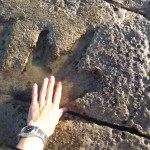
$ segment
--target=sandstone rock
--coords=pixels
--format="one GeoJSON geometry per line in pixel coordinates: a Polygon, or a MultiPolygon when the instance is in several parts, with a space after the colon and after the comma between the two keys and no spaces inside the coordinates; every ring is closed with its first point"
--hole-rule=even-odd
{"type": "Polygon", "coordinates": [[[0,149],[3,150],[12,150],[12,148],[9,148],[4,145],[0,145],[0,149]]]}
{"type": "Polygon", "coordinates": [[[113,2],[117,2],[119,4],[123,4],[121,5],[128,8],[132,11],[135,11],[141,13],[146,17],[150,19],[150,1],[148,0],[139,0],[141,1],[137,0],[112,0],[113,2]]]}
{"type": "Polygon", "coordinates": [[[148,150],[150,145],[150,143],[147,139],[133,135],[127,132],[123,132],[118,130],[107,127],[101,126],[96,125],[96,124],[78,121],[63,121],[62,123],[61,121],[56,130],[56,131],[52,137],[50,137],[47,146],[44,148],[47,150],[51,149],[56,150],[61,149],[66,150],[70,149],[71,150],[85,150],[97,149],[95,150],[104,149],[109,149],[107,150],[114,149],[124,150],[127,149],[141,149],[148,150]]]}
{"type": "Polygon", "coordinates": [[[146,20],[142,17],[129,14],[122,21],[122,23],[118,21],[118,24],[114,23],[106,24],[101,24],[96,32],[90,45],[87,49],[85,55],[82,59],[78,64],[79,70],[96,71],[99,76],[97,77],[99,81],[99,89],[94,93],[88,93],[82,98],[76,99],[76,105],[80,110],[85,112],[88,115],[108,122],[135,128],[139,131],[145,134],[150,135],[150,120],[149,85],[150,69],[149,58],[150,54],[149,41],[150,38],[149,33],[150,33],[149,28],[146,24],[149,24],[150,22],[146,20]],[[142,22],[146,22],[145,25],[141,26],[142,22]],[[132,22],[129,21],[129,15],[132,22]]]}
{"type": "MultiPolygon", "coordinates": [[[[89,30],[93,29],[102,22],[108,22],[112,21],[113,17],[112,18],[113,8],[109,4],[101,0],[99,1],[91,0],[93,1],[76,1],[78,2],[70,1],[54,1],[56,2],[50,1],[35,1],[31,2],[27,1],[18,1],[12,2],[8,0],[4,1],[2,0],[0,5],[1,9],[1,16],[3,16],[3,20],[10,22],[10,17],[14,20],[11,28],[11,32],[9,34],[9,40],[5,39],[7,43],[7,51],[3,54],[4,58],[0,66],[1,66],[3,70],[9,70],[12,68],[17,68],[23,70],[25,67],[32,52],[36,50],[36,44],[41,33],[45,31],[48,33],[44,35],[45,37],[46,43],[43,43],[47,46],[46,55],[50,56],[51,55],[59,56],[63,54],[68,52],[76,41],[89,30]],[[105,19],[107,16],[107,20],[105,19]]],[[[45,51],[43,48],[43,54],[45,51]]],[[[50,62],[52,60],[47,60],[50,62]]]]}
{"type": "Polygon", "coordinates": [[[8,145],[15,146],[19,140],[19,138],[17,138],[17,135],[20,131],[22,127],[26,125],[26,121],[28,109],[28,105],[24,103],[17,101],[13,100],[12,102],[12,98],[10,96],[2,95],[0,97],[0,129],[1,127],[0,134],[0,145],[8,145]]]}
{"type": "MultiPolygon", "coordinates": [[[[150,53],[149,44],[150,38],[149,21],[140,14],[120,8],[116,9],[108,2],[101,0],[43,0],[26,1],[20,0],[13,1],[7,0],[0,0],[0,70],[2,71],[0,74],[0,96],[0,121],[3,122],[0,126],[4,130],[0,132],[0,144],[9,144],[15,146],[17,141],[12,139],[24,124],[25,122],[26,111],[20,112],[25,109],[21,105],[26,104],[15,100],[20,100],[25,102],[30,101],[31,89],[32,84],[42,82],[42,78],[50,73],[54,75],[65,84],[63,93],[63,102],[79,113],[113,124],[124,127],[137,130],[148,137],[150,137],[150,114],[149,110],[150,106],[149,99],[150,95],[149,93],[150,61],[149,63],[150,53]],[[10,137],[4,136],[4,132],[10,132],[10,137]],[[12,95],[12,99],[7,97],[1,95],[12,95]],[[11,125],[14,131],[10,131],[9,125],[11,125]],[[3,117],[7,115],[7,119],[3,117]],[[14,124],[13,120],[17,120],[14,124]]],[[[119,149],[135,149],[136,144],[141,149],[149,149],[149,142],[143,138],[116,130],[112,133],[113,129],[99,126],[88,123],[79,123],[67,122],[66,125],[62,123],[64,127],[60,125],[55,135],[52,137],[53,143],[51,146],[48,142],[48,147],[59,148],[58,141],[62,141],[65,150],[69,148],[74,149],[99,149],[99,147],[119,149]],[[68,143],[69,138],[74,141],[68,143]],[[73,128],[74,125],[79,126],[78,128],[73,128]],[[65,133],[58,131],[65,130],[65,133]],[[79,134],[83,132],[83,137],[79,134]],[[75,136],[74,131],[79,137],[75,136]],[[91,130],[96,129],[96,132],[91,130]],[[98,138],[102,135],[102,138],[98,138]]],[[[147,14],[145,7],[148,1],[144,1],[139,5],[133,0],[130,6],[125,4],[125,7],[134,8],[138,11],[147,14]]]]}

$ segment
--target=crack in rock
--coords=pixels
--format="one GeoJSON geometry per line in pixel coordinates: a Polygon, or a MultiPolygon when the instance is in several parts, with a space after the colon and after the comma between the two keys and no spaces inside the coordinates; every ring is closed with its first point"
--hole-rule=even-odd
{"type": "Polygon", "coordinates": [[[139,131],[134,128],[121,126],[116,125],[103,121],[95,119],[91,117],[89,117],[85,115],[83,115],[79,113],[71,111],[68,111],[67,113],[76,117],[78,117],[87,121],[90,122],[94,123],[101,126],[104,126],[119,130],[120,131],[124,131],[128,132],[132,134],[134,134],[140,137],[143,137],[149,140],[150,140],[150,136],[148,135],[143,134],[139,132],[139,131]]]}
{"type": "Polygon", "coordinates": [[[148,16],[144,13],[136,8],[130,8],[126,6],[123,5],[125,4],[122,4],[116,1],[110,0],[103,0],[106,1],[108,3],[113,5],[114,9],[115,12],[117,9],[117,8],[121,8],[134,13],[141,15],[146,18],[149,19],[150,19],[150,17],[148,16]]]}
{"type": "MultiPolygon", "coordinates": [[[[121,127],[119,132],[128,130],[133,135],[126,136],[109,132],[109,134],[102,129],[106,134],[100,138],[101,132],[88,132],[88,127],[83,124],[75,130],[80,133],[80,127],[85,129],[85,141],[90,141],[86,135],[95,136],[96,140],[95,145],[99,148],[98,144],[103,141],[107,148],[113,143],[117,147],[119,142],[123,147],[125,142],[130,146],[130,139],[132,140],[131,144],[141,147],[146,149],[149,145],[148,140],[140,137],[141,136],[147,136],[150,132],[149,128],[150,124],[149,115],[149,94],[145,94],[149,92],[149,64],[148,60],[150,56],[149,52],[149,44],[150,36],[148,19],[144,18],[143,16],[128,10],[125,5],[110,4],[112,1],[104,0],[76,0],[77,4],[72,0],[65,0],[66,4],[61,0],[39,0],[33,1],[29,0],[23,1],[18,0],[13,2],[9,0],[1,0],[0,8],[0,12],[5,20],[10,20],[7,18],[14,18],[15,23],[9,37],[7,55],[0,64],[4,70],[0,73],[0,94],[7,94],[12,96],[11,102],[17,100],[17,102],[29,103],[31,94],[31,86],[35,83],[41,84],[42,78],[51,74],[55,75],[57,79],[63,81],[63,87],[62,104],[72,105],[73,102],[79,113],[90,117],[97,120],[104,121],[106,126],[112,126],[117,129],[121,127]],[[106,139],[106,135],[111,135],[111,138],[106,139]],[[137,142],[133,143],[134,136],[137,142]],[[135,133],[139,135],[138,137],[134,135],[135,133]]],[[[3,103],[5,99],[1,98],[1,122],[8,122],[12,120],[11,113],[7,113],[8,105],[3,103]],[[5,118],[3,117],[5,113],[7,114],[5,118]]],[[[13,142],[14,133],[4,139],[3,130],[0,135],[0,142],[10,142],[13,146],[13,142]]],[[[19,105],[19,111],[14,110],[13,118],[17,117],[17,114],[24,115],[23,109],[19,105]]],[[[0,51],[0,56],[5,55],[4,51],[0,51]]],[[[11,128],[4,128],[8,133],[11,128]]],[[[4,35],[0,33],[1,39],[3,40],[4,35]]],[[[17,126],[14,125],[14,130],[10,132],[15,131],[17,126]]],[[[0,19],[1,25],[4,21],[0,19]]],[[[86,147],[85,142],[82,146],[86,147]]],[[[60,145],[56,139],[56,143],[60,145]]],[[[71,146],[71,143],[66,144],[71,146]]]]}
{"type": "Polygon", "coordinates": [[[79,121],[67,120],[65,121],[60,121],[60,122],[57,126],[54,134],[50,137],[46,146],[45,149],[46,150],[52,149],[57,150],[63,149],[64,150],[92,150],[102,150],[100,149],[107,150],[119,150],[129,150],[127,149],[133,150],[138,149],[145,150],[149,150],[150,142],[149,140],[142,137],[137,136],[128,132],[122,131],[118,131],[120,130],[109,128],[111,127],[101,126],[97,125],[97,124],[86,121],[79,121]]]}

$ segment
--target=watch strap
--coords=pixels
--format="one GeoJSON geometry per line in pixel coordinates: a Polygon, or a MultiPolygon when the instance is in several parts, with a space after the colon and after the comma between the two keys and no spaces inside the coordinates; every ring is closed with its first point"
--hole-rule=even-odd
{"type": "Polygon", "coordinates": [[[35,136],[41,138],[44,144],[47,142],[48,138],[48,135],[47,137],[46,133],[36,126],[34,126],[28,125],[30,126],[25,126],[18,135],[19,137],[23,137],[23,138],[35,136]],[[25,128],[27,128],[28,127],[32,127],[33,129],[33,130],[27,133],[24,132],[25,128]]]}
{"type": "Polygon", "coordinates": [[[44,131],[43,131],[39,128],[35,126],[34,126],[36,130],[34,134],[33,132],[34,135],[42,139],[44,143],[44,145],[47,141],[48,137],[45,133],[44,131]]]}

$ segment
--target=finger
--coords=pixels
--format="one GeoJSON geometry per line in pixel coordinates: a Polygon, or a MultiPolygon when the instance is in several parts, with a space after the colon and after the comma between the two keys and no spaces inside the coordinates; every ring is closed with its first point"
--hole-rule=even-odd
{"type": "Polygon", "coordinates": [[[63,83],[59,82],[58,83],[56,86],[54,95],[53,99],[53,103],[55,107],[59,108],[60,99],[61,99],[62,88],[62,84],[63,83]]]}
{"type": "Polygon", "coordinates": [[[51,76],[48,83],[47,91],[46,98],[47,104],[51,104],[52,102],[53,92],[55,81],[55,80],[54,76],[51,76]]]}
{"type": "Polygon", "coordinates": [[[31,119],[33,114],[33,113],[37,108],[38,110],[38,88],[37,84],[34,84],[32,88],[32,99],[29,110],[27,121],[28,124],[31,119]]]}
{"type": "Polygon", "coordinates": [[[59,113],[60,117],[59,115],[60,118],[63,114],[64,113],[68,111],[68,108],[64,107],[60,109],[59,108],[59,113]]]}
{"type": "Polygon", "coordinates": [[[43,107],[45,104],[45,100],[47,89],[48,82],[48,78],[44,78],[44,79],[40,93],[39,101],[40,107],[43,107]]]}
{"type": "Polygon", "coordinates": [[[37,106],[38,102],[37,99],[38,101],[38,85],[36,84],[34,84],[32,88],[32,98],[31,105],[36,106],[37,106]]]}

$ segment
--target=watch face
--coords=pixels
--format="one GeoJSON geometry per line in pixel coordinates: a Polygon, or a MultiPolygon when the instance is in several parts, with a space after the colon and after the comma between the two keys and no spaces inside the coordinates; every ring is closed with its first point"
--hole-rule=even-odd
{"type": "Polygon", "coordinates": [[[25,133],[29,133],[35,128],[32,126],[28,126],[24,128],[23,131],[25,133]]]}

